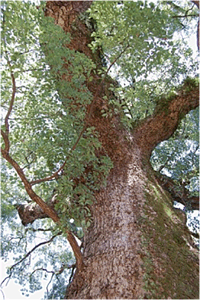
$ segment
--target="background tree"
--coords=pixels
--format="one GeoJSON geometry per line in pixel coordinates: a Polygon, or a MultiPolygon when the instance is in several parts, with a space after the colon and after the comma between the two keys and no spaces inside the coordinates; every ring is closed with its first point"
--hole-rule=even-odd
{"type": "Polygon", "coordinates": [[[64,286],[67,274],[72,281],[67,290],[66,298],[193,298],[198,297],[198,262],[193,242],[185,225],[186,215],[172,206],[174,200],[182,202],[187,210],[198,209],[197,190],[197,129],[198,83],[195,77],[197,64],[184,37],[190,34],[191,19],[197,17],[197,7],[190,0],[183,3],[163,1],[158,4],[128,1],[122,2],[50,1],[37,7],[28,2],[2,2],[2,49],[4,69],[2,73],[2,136],[3,140],[2,155],[5,159],[2,163],[2,185],[3,189],[2,204],[3,229],[6,235],[2,237],[2,252],[5,259],[10,251],[16,255],[14,264],[8,271],[7,280],[14,276],[25,286],[24,276],[28,279],[31,291],[41,288],[41,276],[49,276],[46,297],[65,297],[64,286]],[[71,245],[75,258],[68,251],[67,240],[71,245]],[[17,211],[21,219],[22,225],[16,219],[17,211]],[[179,40],[178,32],[185,35],[179,40]],[[79,237],[79,244],[74,236],[79,237]]]}

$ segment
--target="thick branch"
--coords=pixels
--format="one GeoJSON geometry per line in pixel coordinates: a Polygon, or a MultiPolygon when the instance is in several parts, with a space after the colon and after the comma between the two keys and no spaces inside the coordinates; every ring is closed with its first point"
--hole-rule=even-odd
{"type": "Polygon", "coordinates": [[[21,204],[17,204],[13,205],[15,206],[17,210],[23,225],[25,226],[29,224],[32,224],[35,220],[40,219],[47,218],[48,216],[41,208],[40,206],[34,203],[30,203],[32,204],[24,204],[26,205],[21,204]]]}
{"type": "Polygon", "coordinates": [[[7,132],[4,132],[1,128],[1,134],[3,138],[5,147],[4,148],[3,150],[7,153],[9,152],[10,147],[10,143],[8,137],[9,136],[5,133],[7,132]]]}
{"type": "MultiPolygon", "coordinates": [[[[49,216],[42,210],[40,206],[35,203],[30,203],[26,204],[16,204],[14,205],[18,212],[18,213],[23,225],[26,226],[29,224],[31,224],[36,220],[45,218],[49,218],[49,216]]],[[[55,205],[57,202],[57,200],[56,195],[53,195],[53,196],[49,202],[48,203],[49,206],[53,209],[54,209],[55,205]]],[[[74,236],[81,240],[81,239],[77,234],[76,226],[74,229],[73,226],[70,229],[70,230],[74,236]]],[[[46,229],[48,230],[43,229],[39,229],[35,230],[33,228],[29,228],[30,231],[30,229],[33,231],[49,231],[52,229],[46,229]]]]}
{"type": "Polygon", "coordinates": [[[152,151],[161,141],[166,140],[173,134],[177,127],[181,119],[191,110],[196,108],[199,104],[199,90],[198,86],[188,89],[186,85],[184,85],[181,91],[175,96],[170,100],[163,99],[157,106],[153,115],[141,121],[141,123],[134,130],[135,141],[141,149],[143,156],[150,157],[152,151]]]}
{"type": "MultiPolygon", "coordinates": [[[[16,171],[18,174],[23,183],[26,190],[26,191],[32,200],[37,203],[44,212],[55,222],[59,222],[59,219],[56,212],[45,203],[33,190],[30,183],[27,179],[23,171],[15,160],[13,160],[9,153],[10,144],[9,137],[9,118],[13,108],[15,98],[16,88],[15,78],[13,73],[11,69],[12,88],[12,94],[9,106],[8,111],[5,118],[5,129],[6,127],[5,133],[2,129],[1,132],[5,145],[4,150],[2,147],[1,149],[1,153],[3,157],[4,158],[9,162],[16,171]]],[[[9,60],[8,61],[9,67],[11,68],[11,66],[9,60]]]]}
{"type": "Polygon", "coordinates": [[[170,178],[164,175],[162,175],[158,172],[157,176],[156,176],[160,184],[163,188],[169,192],[172,197],[173,201],[177,201],[177,202],[181,203],[189,209],[194,210],[199,210],[199,197],[195,196],[190,196],[189,190],[184,186],[186,185],[180,182],[176,183],[170,178]]]}

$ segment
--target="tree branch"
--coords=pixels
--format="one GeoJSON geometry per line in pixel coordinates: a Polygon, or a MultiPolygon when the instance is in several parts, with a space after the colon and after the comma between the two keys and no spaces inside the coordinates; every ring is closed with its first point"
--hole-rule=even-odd
{"type": "Polygon", "coordinates": [[[190,2],[193,2],[199,9],[200,5],[199,0],[193,0],[190,2]]]}
{"type": "MultiPolygon", "coordinates": [[[[8,111],[6,115],[5,120],[6,133],[8,136],[9,132],[9,121],[8,121],[13,108],[14,100],[15,100],[16,88],[16,84],[14,75],[12,71],[11,71],[12,87],[12,94],[9,107],[8,111]]],[[[10,67],[10,62],[9,65],[10,67]]]]}
{"type": "Polygon", "coordinates": [[[200,238],[199,233],[195,233],[191,231],[189,231],[191,235],[197,239],[199,239],[200,238]]]}
{"type": "Polygon", "coordinates": [[[24,185],[25,189],[27,193],[33,201],[37,203],[41,208],[53,221],[57,223],[59,222],[59,218],[56,212],[51,208],[34,192],[30,183],[27,179],[23,171],[15,160],[13,160],[11,156],[4,150],[6,149],[1,149],[2,156],[10,163],[18,174],[24,185]]]}
{"type": "Polygon", "coordinates": [[[39,247],[52,242],[55,237],[57,237],[57,236],[62,234],[62,230],[61,232],[59,232],[55,235],[51,237],[52,238],[44,242],[42,242],[38,244],[29,251],[23,258],[13,265],[11,266],[10,270],[10,274],[5,278],[4,279],[1,283],[1,287],[5,281],[10,278],[11,278],[12,274],[12,270],[19,264],[24,261],[27,257],[39,247]]]}
{"type": "MultiPolygon", "coordinates": [[[[197,47],[199,51],[200,48],[200,21],[199,19],[197,26],[197,47]]],[[[199,10],[200,6],[200,2],[197,0],[192,0],[192,1],[198,8],[199,10]]]]}
{"type": "Polygon", "coordinates": [[[72,269],[72,275],[73,273],[74,268],[75,270],[76,265],[74,264],[71,265],[63,264],[59,270],[55,271],[50,271],[45,268],[42,267],[40,268],[35,269],[30,275],[30,279],[31,277],[35,272],[39,271],[43,271],[47,273],[51,274],[51,277],[46,287],[47,294],[47,296],[49,292],[48,289],[49,286],[52,281],[53,277],[56,276],[56,277],[62,273],[66,269],[72,269]]]}
{"type": "MultiPolygon", "coordinates": [[[[8,111],[6,115],[5,120],[6,133],[8,136],[9,132],[9,118],[12,111],[15,98],[16,90],[16,83],[13,71],[12,72],[12,68],[10,60],[8,56],[8,52],[6,50],[5,53],[8,65],[10,70],[12,85],[12,94],[10,102],[8,111]]],[[[6,48],[6,41],[4,36],[3,41],[5,45],[6,48]]]]}
{"type": "MultiPolygon", "coordinates": [[[[45,214],[49,217],[56,223],[60,226],[60,220],[55,210],[47,204],[34,192],[30,183],[27,179],[23,171],[20,167],[15,160],[13,160],[9,154],[3,149],[1,149],[2,156],[11,164],[18,174],[22,181],[26,190],[26,191],[32,200],[38,204],[45,214]]],[[[83,261],[82,254],[75,238],[71,232],[67,229],[66,230],[67,236],[67,240],[68,240],[76,258],[77,268],[81,268],[83,261]]]]}
{"type": "Polygon", "coordinates": [[[199,210],[199,197],[195,196],[191,196],[189,195],[189,191],[182,182],[175,183],[175,181],[165,175],[161,174],[158,171],[156,176],[160,184],[164,189],[168,191],[174,201],[181,203],[189,209],[192,210],[199,210]]]}
{"type": "Polygon", "coordinates": [[[1,134],[3,138],[5,147],[4,146],[3,152],[4,150],[7,154],[9,151],[10,147],[10,143],[8,137],[8,136],[1,128],[1,134]]]}
{"type": "Polygon", "coordinates": [[[40,219],[47,218],[48,216],[41,208],[40,206],[34,203],[30,203],[32,204],[27,204],[25,205],[21,204],[17,204],[13,205],[15,206],[17,210],[19,215],[22,222],[22,225],[27,226],[25,225],[32,224],[36,219],[40,219]]]}
{"type": "Polygon", "coordinates": [[[55,178],[58,178],[59,174],[64,168],[66,164],[67,158],[65,161],[58,170],[51,175],[44,178],[38,179],[30,182],[31,186],[33,186],[33,185],[48,181],[49,181],[55,178]]]}
{"type": "Polygon", "coordinates": [[[182,15],[172,16],[172,18],[182,18],[193,17],[197,17],[200,15],[194,14],[189,14],[187,15],[182,15]]]}
{"type": "MultiPolygon", "coordinates": [[[[27,179],[23,171],[15,160],[13,160],[6,148],[5,149],[1,149],[2,156],[11,164],[18,174],[24,185],[25,189],[27,193],[33,201],[39,205],[42,211],[56,223],[59,225],[60,221],[58,216],[55,210],[43,201],[33,190],[31,184],[27,179]]],[[[81,268],[83,261],[82,254],[75,238],[72,233],[68,230],[66,230],[68,240],[76,258],[77,268],[81,268]]],[[[3,134],[3,138],[5,138],[5,143],[9,143],[8,135],[3,134]]]]}
{"type": "MultiPolygon", "coordinates": [[[[12,111],[15,98],[16,88],[15,78],[12,69],[9,59],[7,57],[8,64],[11,72],[12,86],[12,94],[9,107],[5,119],[5,133],[2,129],[1,132],[4,142],[4,148],[1,148],[1,153],[4,159],[6,159],[12,166],[15,170],[19,176],[24,186],[27,193],[32,200],[40,206],[40,210],[42,211],[56,223],[60,226],[60,220],[55,210],[46,203],[34,192],[32,188],[32,184],[28,181],[23,170],[15,160],[10,156],[9,151],[10,147],[9,134],[9,118],[12,111]]],[[[83,261],[82,254],[75,238],[70,231],[66,228],[67,237],[76,258],[77,268],[81,268],[83,261]]],[[[85,1],[81,9],[81,2],[75,2],[75,7],[79,13],[83,10],[83,11],[88,8],[89,3],[85,1]]],[[[65,167],[65,161],[60,169],[50,177],[52,178],[56,177],[60,171],[65,167]]]]}
{"type": "Polygon", "coordinates": [[[156,107],[153,115],[141,121],[137,127],[133,129],[134,133],[135,141],[138,145],[142,152],[143,156],[150,157],[152,151],[161,141],[166,140],[173,134],[177,127],[181,119],[191,110],[196,108],[199,104],[199,89],[198,85],[190,87],[189,84],[185,83],[182,88],[182,90],[178,92],[179,93],[171,98],[173,99],[161,99],[156,107]]]}
{"type": "Polygon", "coordinates": [[[4,158],[9,162],[18,174],[23,183],[27,193],[33,201],[37,203],[40,207],[54,222],[58,223],[59,219],[57,213],[51,208],[34,192],[30,183],[27,179],[25,175],[23,170],[22,170],[17,162],[10,156],[9,151],[10,147],[9,134],[9,118],[12,111],[15,98],[16,88],[15,78],[11,68],[11,65],[9,59],[7,59],[9,67],[10,67],[11,71],[12,86],[13,86],[12,90],[12,94],[8,111],[5,118],[5,123],[6,131],[1,130],[1,132],[4,142],[5,146],[3,150],[3,148],[1,148],[1,153],[3,157],[4,158]]]}
{"type": "Polygon", "coordinates": [[[12,85],[12,94],[9,106],[7,113],[5,117],[5,133],[1,128],[1,134],[3,138],[5,145],[4,151],[9,152],[10,146],[8,135],[9,135],[9,118],[13,108],[15,98],[16,90],[16,84],[15,79],[11,66],[10,62],[8,57],[7,56],[7,61],[10,69],[12,85]]]}

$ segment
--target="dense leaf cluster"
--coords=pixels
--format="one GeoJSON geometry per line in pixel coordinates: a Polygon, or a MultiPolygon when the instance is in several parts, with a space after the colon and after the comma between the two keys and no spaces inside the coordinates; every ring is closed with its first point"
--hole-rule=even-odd
{"type": "Polygon", "coordinates": [[[188,9],[192,10],[192,4],[187,2],[174,6],[173,2],[168,3],[160,1],[157,5],[148,1],[128,1],[120,2],[108,1],[102,6],[98,1],[90,8],[90,16],[96,20],[98,30],[92,34],[96,38],[92,44],[92,50],[101,46],[108,64],[111,62],[123,52],[123,53],[116,62],[115,69],[110,73],[120,82],[120,86],[115,92],[121,100],[115,105],[121,105],[125,113],[122,120],[130,129],[134,120],[140,119],[152,114],[156,104],[156,101],[161,95],[171,93],[178,84],[189,75],[194,76],[198,67],[197,60],[192,55],[192,51],[183,39],[183,29],[187,28],[186,32],[191,34],[191,29],[188,25],[189,23],[181,19],[173,17],[188,9]],[[183,26],[182,22],[187,25],[183,26]]]}

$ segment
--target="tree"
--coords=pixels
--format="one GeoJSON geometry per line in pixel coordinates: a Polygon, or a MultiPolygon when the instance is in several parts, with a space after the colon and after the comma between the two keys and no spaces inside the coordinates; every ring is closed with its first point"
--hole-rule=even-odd
{"type": "MultiPolygon", "coordinates": [[[[186,224],[185,213],[172,207],[175,200],[183,203],[189,210],[198,208],[196,189],[198,167],[196,162],[197,138],[195,134],[199,91],[196,75],[197,64],[186,42],[175,37],[176,32],[190,32],[190,19],[197,17],[196,5],[189,1],[182,4],[165,1],[160,3],[123,1],[116,2],[68,1],[48,1],[39,7],[26,2],[15,3],[7,1],[2,3],[3,30],[2,39],[4,71],[2,97],[3,118],[2,133],[3,142],[2,149],[5,192],[2,205],[3,216],[9,223],[17,210],[23,225],[18,230],[16,251],[20,254],[17,261],[9,270],[8,278],[15,276],[22,282],[21,272],[31,263],[27,261],[35,250],[56,240],[60,247],[67,247],[65,237],[73,250],[76,264],[69,253],[58,249],[56,254],[47,248],[42,253],[47,259],[40,258],[35,264],[35,268],[29,275],[30,287],[33,291],[40,282],[40,277],[43,270],[51,274],[51,280],[71,268],[76,270],[65,294],[65,298],[158,298],[198,298],[198,261],[197,252],[186,224]],[[49,238],[28,250],[24,233],[31,239],[40,232],[49,238]],[[47,269],[50,261],[54,269],[47,269]],[[82,242],[80,247],[75,236],[82,242]],[[25,256],[20,256],[23,251],[27,252],[25,256]]],[[[62,276],[60,283],[55,281],[49,297],[55,297],[57,291],[62,296],[64,281],[62,276]]],[[[16,239],[12,237],[3,243],[3,253],[9,252],[16,239]]]]}

